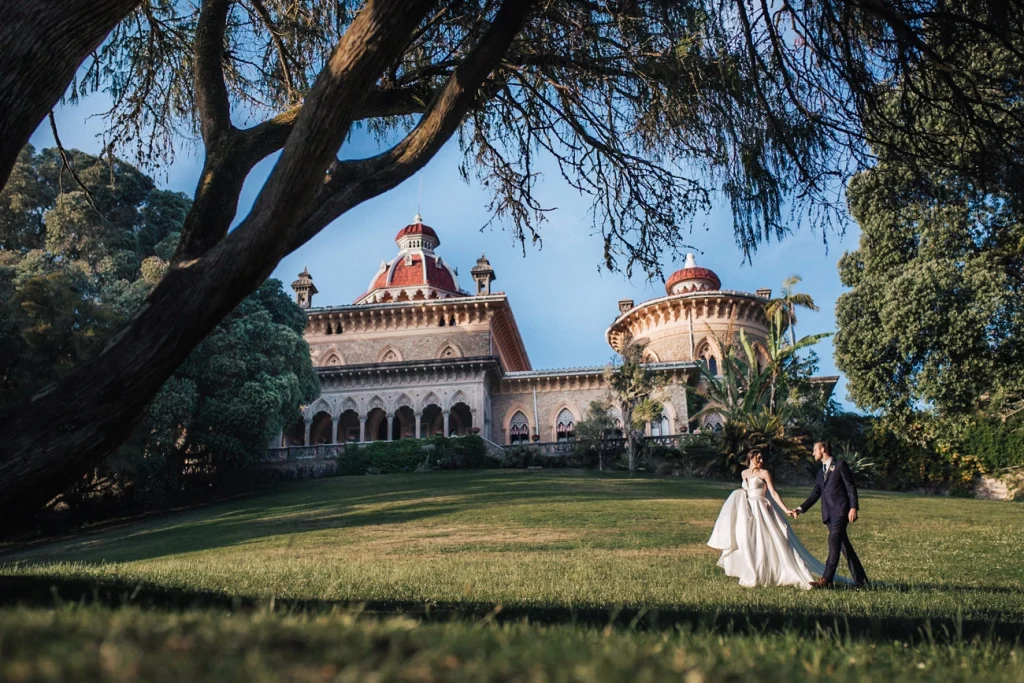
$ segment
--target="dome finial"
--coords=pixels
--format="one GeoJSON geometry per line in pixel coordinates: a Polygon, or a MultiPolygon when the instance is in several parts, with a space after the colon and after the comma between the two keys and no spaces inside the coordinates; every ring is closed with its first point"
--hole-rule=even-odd
{"type": "Polygon", "coordinates": [[[419,224],[423,223],[421,214],[417,212],[414,217],[413,220],[413,224],[419,224]]]}
{"type": "Polygon", "coordinates": [[[691,252],[692,253],[687,253],[684,265],[684,268],[696,268],[695,255],[691,252]]]}

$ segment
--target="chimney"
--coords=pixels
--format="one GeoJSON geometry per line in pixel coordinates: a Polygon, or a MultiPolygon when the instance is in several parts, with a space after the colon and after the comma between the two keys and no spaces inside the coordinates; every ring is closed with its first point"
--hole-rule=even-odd
{"type": "Polygon", "coordinates": [[[618,307],[621,315],[631,310],[634,306],[634,301],[629,299],[625,299],[618,302],[618,307]]]}
{"type": "Polygon", "coordinates": [[[770,288],[762,288],[756,290],[756,296],[765,299],[771,299],[772,289],[770,288]]]}

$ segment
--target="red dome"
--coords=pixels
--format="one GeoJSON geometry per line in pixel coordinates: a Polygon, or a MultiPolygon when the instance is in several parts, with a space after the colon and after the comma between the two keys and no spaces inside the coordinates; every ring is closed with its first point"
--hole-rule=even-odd
{"type": "MultiPolygon", "coordinates": [[[[428,255],[412,255],[407,264],[405,258],[400,258],[378,274],[368,289],[367,293],[380,289],[395,287],[412,287],[425,285],[452,293],[458,293],[458,288],[449,268],[444,265],[438,265],[436,257],[428,255]],[[427,262],[424,269],[424,258],[427,262]]],[[[356,301],[362,299],[365,294],[359,297],[356,301]]]]}
{"type": "Polygon", "coordinates": [[[405,236],[416,235],[425,235],[434,239],[439,244],[439,239],[434,229],[420,222],[416,222],[401,229],[397,234],[395,238],[396,242],[405,236]]]}
{"type": "Polygon", "coordinates": [[[716,273],[709,269],[696,265],[693,254],[688,254],[683,268],[673,273],[666,282],[666,290],[669,295],[673,294],[673,288],[681,282],[694,281],[694,287],[689,291],[700,291],[719,290],[722,284],[716,273]]]}

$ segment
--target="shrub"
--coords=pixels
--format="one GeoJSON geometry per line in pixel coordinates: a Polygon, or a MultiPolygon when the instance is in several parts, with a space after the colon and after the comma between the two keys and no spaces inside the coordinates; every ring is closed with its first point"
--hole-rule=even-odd
{"type": "Polygon", "coordinates": [[[477,435],[468,435],[464,437],[447,439],[443,437],[435,437],[431,440],[435,453],[430,459],[439,469],[480,469],[495,468],[501,466],[501,462],[497,459],[489,456],[483,439],[477,435]]]}
{"type": "MultiPolygon", "coordinates": [[[[844,461],[849,468],[854,478],[858,483],[865,484],[871,484],[875,471],[875,463],[874,459],[853,448],[851,444],[847,442],[843,442],[838,445],[836,452],[838,459],[844,461]]],[[[813,469],[817,470],[816,463],[813,469]]]]}
{"type": "Polygon", "coordinates": [[[959,451],[977,458],[982,468],[988,472],[1006,468],[1024,465],[1024,430],[1018,425],[1013,425],[1000,422],[979,422],[966,430],[959,451]]]}
{"type": "Polygon", "coordinates": [[[434,437],[427,439],[405,439],[390,442],[380,441],[360,446],[348,446],[339,459],[337,474],[344,475],[381,474],[422,471],[433,469],[478,469],[501,466],[498,460],[487,455],[486,446],[482,438],[475,435],[454,438],[434,437]]]}
{"type": "Polygon", "coordinates": [[[928,440],[912,441],[917,428],[913,426],[908,428],[913,434],[899,435],[880,422],[876,422],[868,434],[865,443],[866,456],[874,460],[875,482],[880,488],[895,490],[909,490],[918,489],[935,492],[948,491],[955,495],[970,495],[974,478],[980,474],[982,469],[978,459],[947,448],[930,447],[928,440]]]}

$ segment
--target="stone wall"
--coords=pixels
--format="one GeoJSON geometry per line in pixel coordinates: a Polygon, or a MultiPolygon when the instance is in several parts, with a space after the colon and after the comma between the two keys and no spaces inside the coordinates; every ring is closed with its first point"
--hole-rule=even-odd
{"type": "Polygon", "coordinates": [[[692,340],[694,354],[691,354],[691,332],[688,325],[667,325],[650,331],[645,340],[646,360],[666,362],[699,360],[705,347],[720,363],[724,353],[719,344],[729,339],[730,334],[737,336],[742,330],[755,347],[763,347],[767,333],[763,326],[745,321],[736,321],[727,319],[699,318],[693,321],[692,340]]]}
{"type": "Polygon", "coordinates": [[[490,334],[487,325],[475,325],[465,329],[449,327],[411,330],[406,334],[395,333],[368,335],[363,334],[319,335],[306,337],[310,347],[314,365],[352,365],[385,362],[424,360],[446,357],[475,357],[491,355],[490,334]],[[383,358],[390,350],[396,356],[388,359],[383,358]]]}

